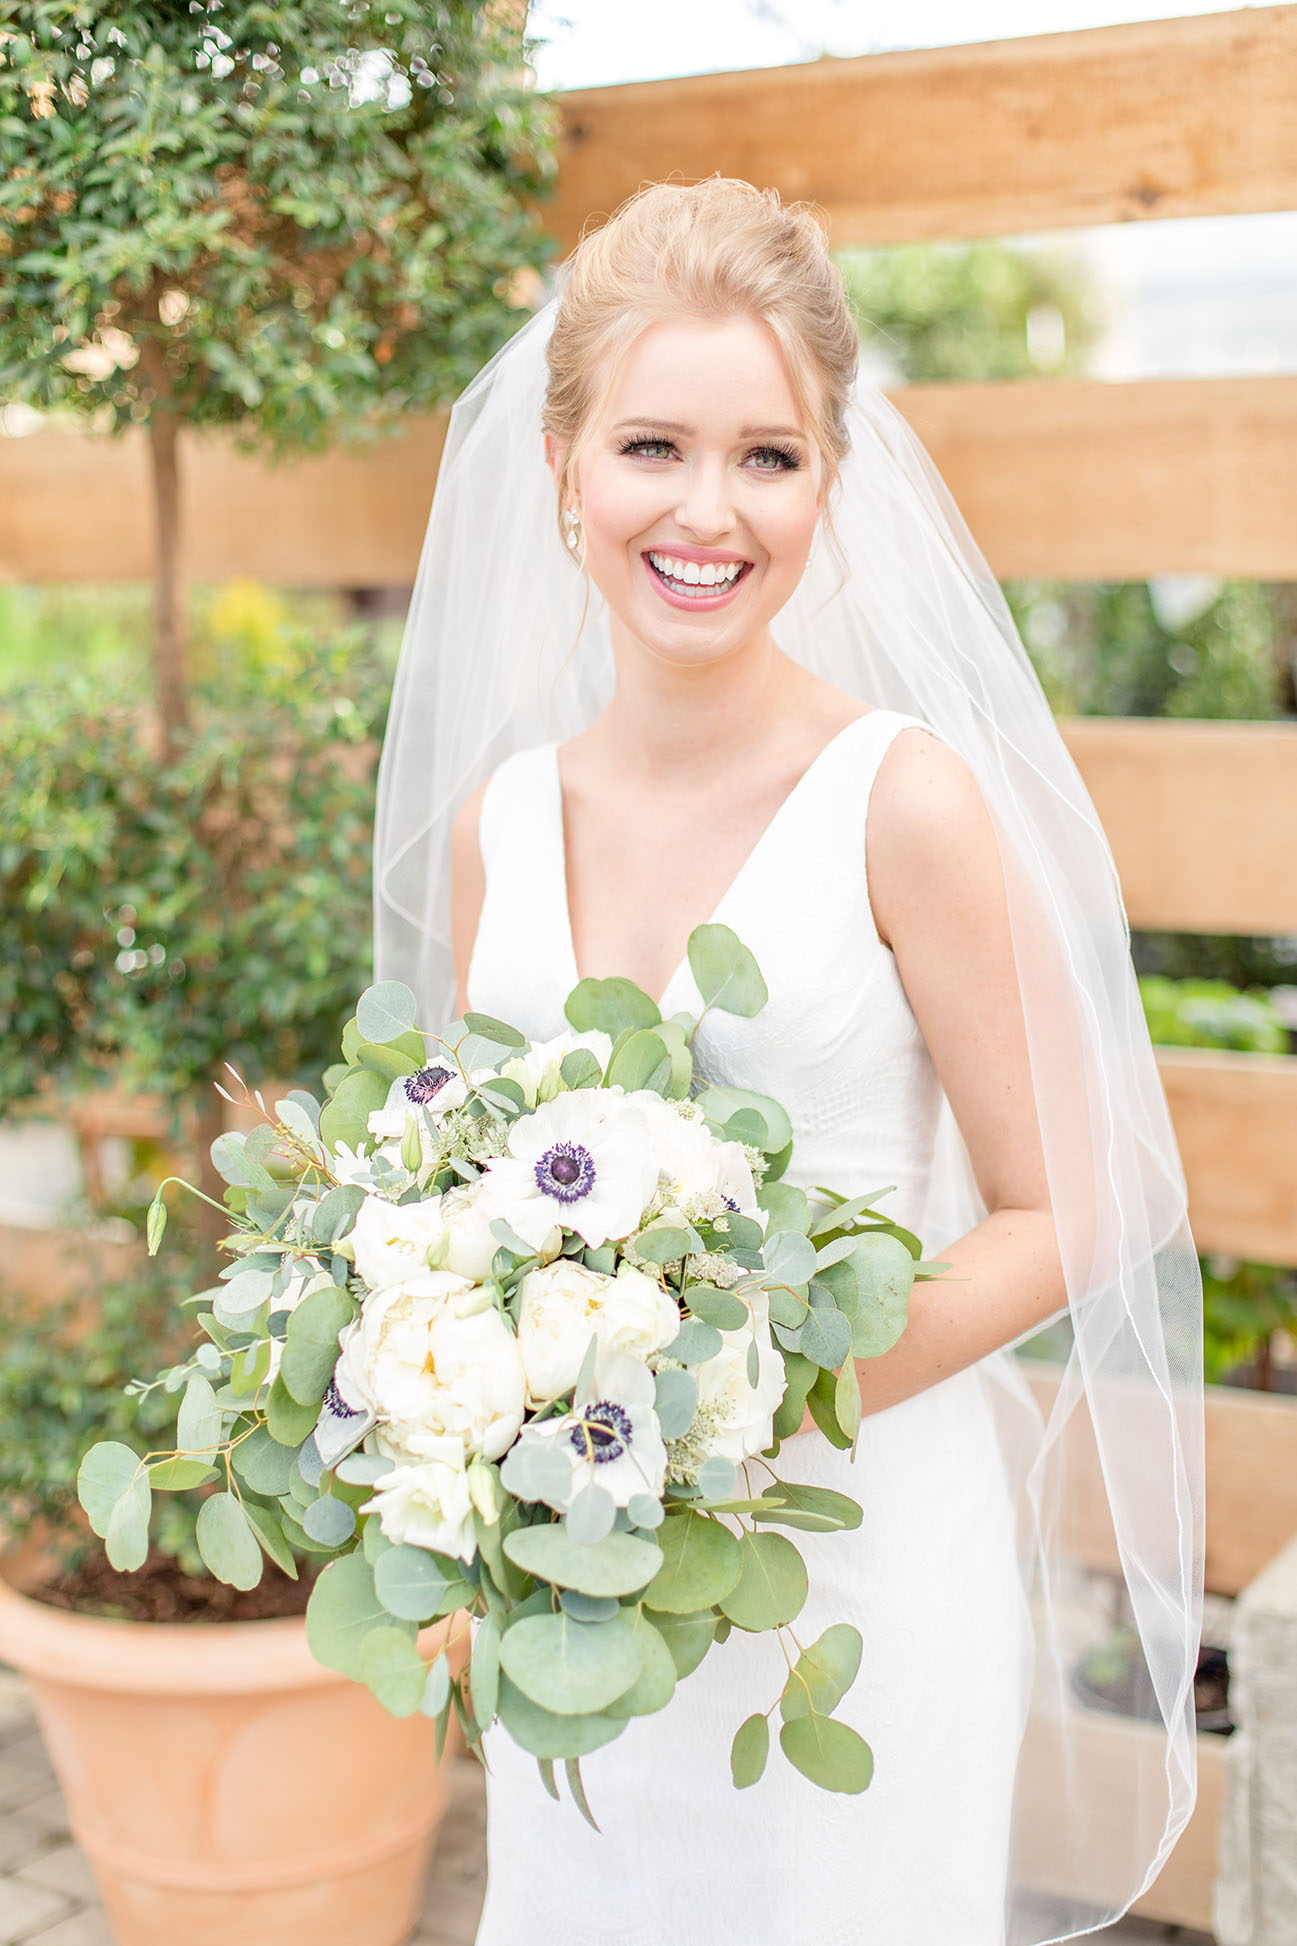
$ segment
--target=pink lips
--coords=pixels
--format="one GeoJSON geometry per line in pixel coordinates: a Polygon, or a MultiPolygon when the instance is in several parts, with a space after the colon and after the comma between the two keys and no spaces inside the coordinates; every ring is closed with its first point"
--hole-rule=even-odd
{"type": "MultiPolygon", "coordinates": [[[[704,593],[685,595],[679,593],[666,582],[653,564],[645,550],[641,556],[646,571],[659,595],[670,604],[682,610],[710,612],[729,602],[750,571],[753,564],[745,562],[737,576],[728,584],[704,593]]],[[[700,565],[732,562],[736,557],[732,551],[673,545],[670,549],[656,550],[677,560],[696,562],[700,565]]]]}

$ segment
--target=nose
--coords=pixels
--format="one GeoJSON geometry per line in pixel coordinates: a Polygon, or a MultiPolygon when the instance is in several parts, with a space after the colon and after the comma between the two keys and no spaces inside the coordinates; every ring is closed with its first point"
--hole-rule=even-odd
{"type": "Polygon", "coordinates": [[[700,460],[684,468],[683,492],[675,514],[680,525],[694,535],[700,545],[713,544],[732,532],[737,522],[732,500],[729,470],[723,459],[713,460],[700,460]]]}

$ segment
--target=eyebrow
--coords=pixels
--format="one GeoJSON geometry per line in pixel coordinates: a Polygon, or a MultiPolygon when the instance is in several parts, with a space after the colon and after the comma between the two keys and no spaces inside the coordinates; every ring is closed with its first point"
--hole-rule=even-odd
{"type": "MultiPolygon", "coordinates": [[[[681,423],[660,419],[652,415],[645,415],[625,419],[612,429],[618,431],[649,426],[661,431],[688,437],[694,429],[681,423]]],[[[742,439],[762,437],[767,438],[780,437],[804,440],[806,435],[799,429],[792,427],[744,426],[739,429],[738,437],[742,439]]]]}

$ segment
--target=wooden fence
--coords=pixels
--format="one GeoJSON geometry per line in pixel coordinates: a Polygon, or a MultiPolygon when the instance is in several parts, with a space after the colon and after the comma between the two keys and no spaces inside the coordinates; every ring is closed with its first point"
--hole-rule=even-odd
{"type": "MultiPolygon", "coordinates": [[[[563,243],[646,179],[723,171],[816,199],[829,213],[838,245],[1013,234],[1114,221],[1297,208],[1297,5],[983,45],[585,91],[565,96],[559,193],[548,220],[563,243]]],[[[995,570],[1004,577],[1135,578],[1179,569],[1297,580],[1297,377],[1106,384],[1068,380],[914,387],[896,396],[952,487],[995,570]]],[[[1133,926],[1247,934],[1297,933],[1297,727],[1272,725],[1075,721],[1063,728],[1113,841],[1133,926]]],[[[185,445],[188,571],[197,579],[247,573],[285,584],[366,586],[412,582],[442,433],[431,420],[378,447],[272,469],[234,455],[223,441],[193,438],[185,445]]],[[[1297,1060],[1167,1050],[1160,1062],[1188,1174],[1194,1230],[1201,1247],[1297,1265],[1297,1060]]],[[[149,573],[151,541],[142,439],[116,445],[49,433],[0,442],[0,574],[25,579],[125,578],[149,573]]],[[[1297,1529],[1297,1414],[1286,1404],[1218,1394],[1209,1425],[1210,1583],[1232,1593],[1297,1529]]],[[[1141,1912],[1207,1930],[1223,1769],[1220,1746],[1203,1739],[1200,1810],[1141,1912]]],[[[1120,1726],[1099,1724],[1093,1761],[1105,1763],[1120,1726]]]]}

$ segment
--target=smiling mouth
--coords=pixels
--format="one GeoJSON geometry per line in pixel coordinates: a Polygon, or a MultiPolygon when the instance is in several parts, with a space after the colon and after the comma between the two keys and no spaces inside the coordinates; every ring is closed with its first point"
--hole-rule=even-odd
{"type": "Polygon", "coordinates": [[[684,560],[659,551],[646,551],[644,558],[657,578],[670,593],[684,599],[715,599],[731,592],[751,569],[752,563],[742,559],[701,563],[684,560]]]}

